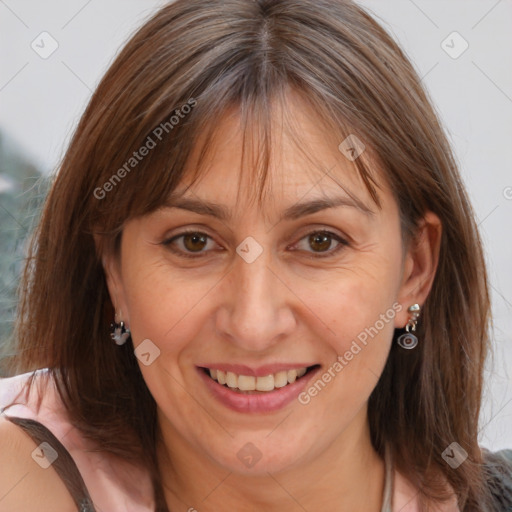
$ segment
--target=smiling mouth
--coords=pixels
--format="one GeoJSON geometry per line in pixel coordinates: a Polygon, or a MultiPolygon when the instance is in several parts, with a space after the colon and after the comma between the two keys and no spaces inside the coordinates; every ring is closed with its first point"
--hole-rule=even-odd
{"type": "Polygon", "coordinates": [[[210,378],[219,384],[241,394],[265,394],[285,387],[301,379],[311,371],[321,365],[313,365],[313,366],[281,371],[269,375],[256,377],[254,376],[241,375],[231,372],[226,372],[221,370],[206,368],[201,368],[210,378]]]}

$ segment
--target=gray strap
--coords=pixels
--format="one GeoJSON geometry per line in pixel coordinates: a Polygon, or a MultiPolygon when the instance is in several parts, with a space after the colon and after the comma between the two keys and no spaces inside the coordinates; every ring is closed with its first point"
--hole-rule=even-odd
{"type": "Polygon", "coordinates": [[[38,445],[46,441],[57,453],[58,456],[52,464],[53,467],[65,485],[73,499],[79,512],[96,512],[93,502],[75,462],[69,453],[59,440],[54,436],[52,432],[40,423],[34,420],[5,415],[4,417],[24,430],[38,445]]]}

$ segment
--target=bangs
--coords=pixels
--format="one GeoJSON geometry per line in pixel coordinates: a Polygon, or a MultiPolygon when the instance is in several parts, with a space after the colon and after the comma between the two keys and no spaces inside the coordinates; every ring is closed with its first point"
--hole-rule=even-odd
{"type": "MultiPolygon", "coordinates": [[[[377,191],[376,158],[366,140],[364,152],[352,161],[342,150],[339,143],[354,135],[354,128],[347,125],[346,121],[308,93],[286,83],[265,84],[261,84],[260,90],[242,90],[242,96],[234,97],[228,93],[234,89],[223,81],[212,85],[198,97],[181,101],[181,105],[195,105],[170,133],[165,135],[133,172],[126,176],[114,192],[104,219],[107,233],[121,235],[123,224],[128,220],[149,214],[165,205],[178,188],[183,192],[194,186],[210,171],[217,145],[226,134],[222,129],[223,121],[234,119],[241,136],[241,156],[239,165],[236,205],[239,201],[244,182],[244,201],[254,201],[260,206],[273,198],[269,169],[282,157],[275,152],[284,136],[291,142],[306,164],[302,170],[311,176],[312,189],[323,180],[332,180],[348,195],[354,199],[353,193],[345,187],[333,168],[326,165],[325,155],[316,154],[295,113],[297,106],[304,115],[313,116],[323,138],[333,149],[333,156],[342,160],[345,167],[352,170],[364,184],[375,204],[381,207],[377,191]]],[[[179,107],[170,110],[156,121],[153,128],[134,145],[142,148],[145,141],[157,138],[179,107]]]]}
{"type": "Polygon", "coordinates": [[[375,160],[369,157],[370,151],[353,160],[347,159],[342,150],[338,148],[341,142],[353,135],[352,130],[346,126],[345,122],[331,119],[318,113],[322,111],[318,102],[311,101],[310,95],[286,85],[278,88],[272,97],[258,96],[240,99],[240,103],[227,106],[221,105],[207,126],[198,134],[195,152],[187,163],[183,182],[187,182],[187,189],[210,171],[217,145],[225,134],[220,127],[226,117],[235,118],[241,135],[241,156],[239,164],[237,204],[240,196],[241,185],[245,178],[246,189],[250,191],[250,201],[256,201],[259,207],[272,197],[270,170],[277,165],[282,156],[275,151],[282,146],[282,139],[286,138],[293,146],[293,151],[298,153],[305,164],[300,170],[310,175],[313,188],[323,180],[332,180],[351,197],[352,193],[344,187],[332,166],[327,165],[325,155],[319,155],[318,150],[313,148],[307,135],[296,115],[297,109],[313,118],[320,133],[320,137],[332,147],[335,159],[343,160],[343,165],[358,175],[365,186],[376,205],[380,207],[375,169],[375,160]]]}

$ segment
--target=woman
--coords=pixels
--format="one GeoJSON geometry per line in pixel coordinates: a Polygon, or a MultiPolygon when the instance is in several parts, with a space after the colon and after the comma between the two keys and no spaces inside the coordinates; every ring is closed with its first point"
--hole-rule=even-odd
{"type": "Polygon", "coordinates": [[[512,505],[510,451],[494,454],[480,450],[477,439],[483,368],[488,346],[489,300],[481,246],[472,211],[442,129],[412,67],[394,41],[361,8],[346,0],[222,1],[180,0],[164,7],[135,34],[105,75],[81,120],[50,193],[28,257],[17,324],[18,355],[12,370],[19,375],[3,383],[2,457],[0,510],[281,510],[447,511],[505,510],[512,505]]]}

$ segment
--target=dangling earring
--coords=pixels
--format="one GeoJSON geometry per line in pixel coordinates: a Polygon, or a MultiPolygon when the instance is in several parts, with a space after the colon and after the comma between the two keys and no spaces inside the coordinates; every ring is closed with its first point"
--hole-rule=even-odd
{"type": "Polygon", "coordinates": [[[110,326],[111,333],[111,337],[117,345],[123,345],[127,341],[131,334],[130,330],[126,327],[123,321],[118,322],[115,320],[110,326]]]}
{"type": "Polygon", "coordinates": [[[415,332],[419,315],[421,310],[420,306],[417,304],[412,304],[408,309],[410,316],[408,321],[405,327],[406,333],[402,334],[397,340],[398,345],[405,349],[414,349],[418,344],[418,338],[410,331],[415,332]]]}

